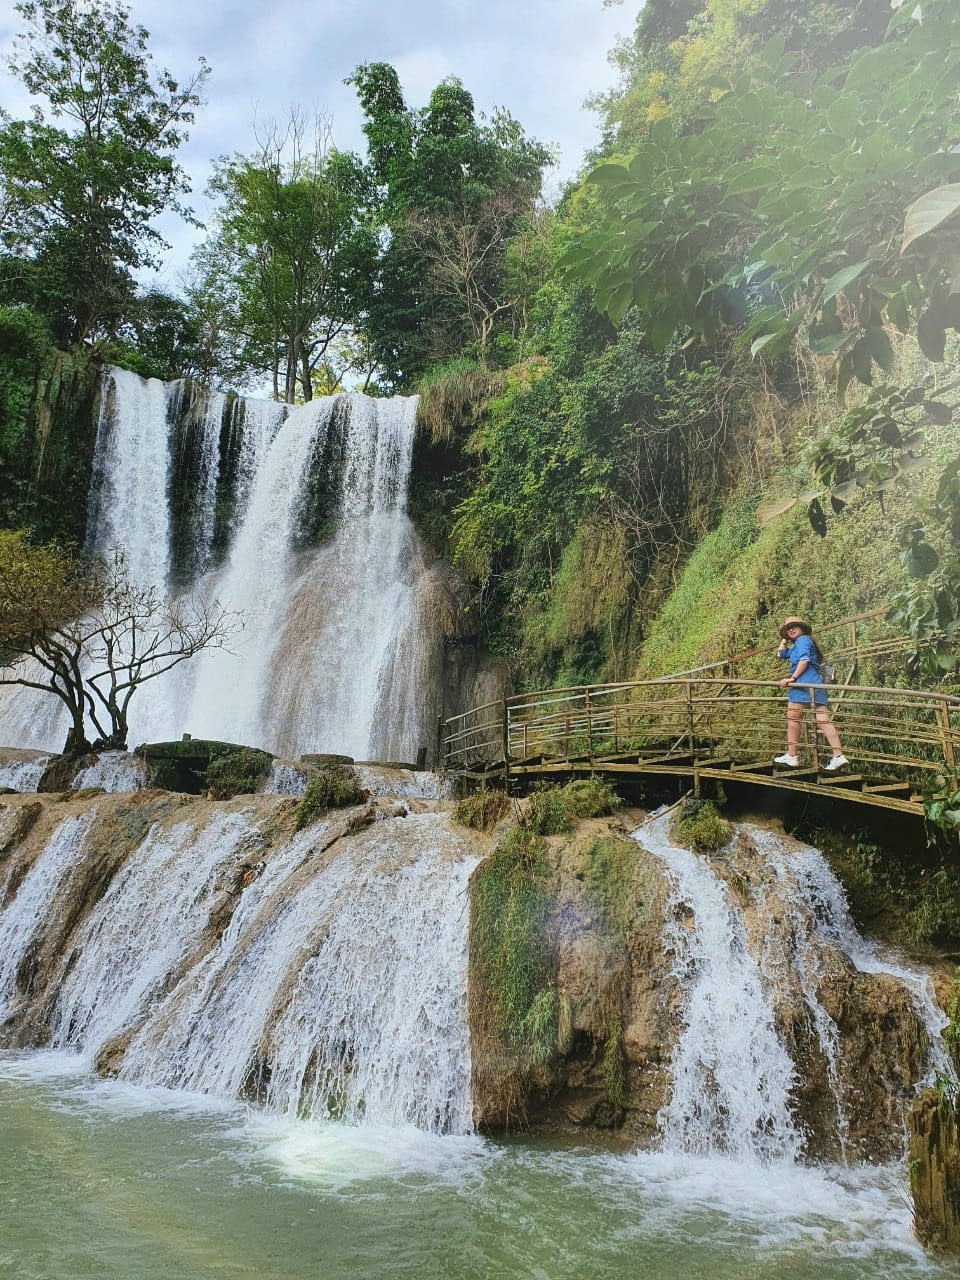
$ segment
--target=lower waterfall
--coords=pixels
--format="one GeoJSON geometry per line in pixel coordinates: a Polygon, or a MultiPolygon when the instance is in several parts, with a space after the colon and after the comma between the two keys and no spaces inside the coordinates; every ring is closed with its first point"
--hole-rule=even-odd
{"type": "MultiPolygon", "coordinates": [[[[706,858],[675,847],[662,817],[619,845],[642,878],[631,945],[643,946],[641,969],[619,968],[625,1044],[648,1046],[650,1069],[629,1066],[627,1107],[648,1126],[642,1143],[591,1145],[481,1137],[483,1083],[472,1058],[470,1030],[488,1006],[468,982],[469,883],[486,843],[452,821],[449,804],[409,771],[364,768],[370,800],[296,829],[299,782],[279,765],[269,794],[218,802],[150,790],[71,798],[11,796],[0,804],[0,1202],[16,1209],[3,1226],[0,1266],[14,1276],[94,1274],[97,1259],[122,1280],[216,1280],[224,1275],[417,1278],[603,1276],[607,1279],[776,1276],[789,1280],[957,1280],[916,1245],[905,1198],[901,1125],[917,1084],[942,1061],[941,1021],[923,975],[860,937],[823,855],[770,829],[737,823],[729,846],[706,858]],[[78,1228],[51,1238],[50,1220],[65,1211],[78,1228]]],[[[584,832],[554,839],[557,909],[544,916],[569,1014],[626,958],[597,943],[610,915],[578,916],[563,895],[582,891],[584,832]]],[[[590,1037],[557,1027],[556,1099],[585,1079],[590,1037]]],[[[119,781],[129,761],[100,762],[119,781]]]]}
{"type": "Polygon", "coordinates": [[[475,860],[443,815],[428,813],[383,819],[354,833],[338,817],[272,844],[253,813],[240,806],[211,814],[206,806],[175,806],[135,841],[100,898],[87,900],[102,884],[104,864],[118,855],[100,842],[115,839],[94,801],[91,809],[56,823],[0,918],[0,1022],[44,1020],[50,1047],[75,1050],[108,1074],[134,1083],[251,1099],[278,1113],[418,1127],[433,1133],[466,1133],[472,1129],[466,1001],[466,885],[475,860]],[[32,976],[25,982],[22,965],[32,956],[32,976]]]}
{"type": "Polygon", "coordinates": [[[903,1115],[914,1090],[938,1072],[953,1074],[940,1034],[948,1021],[934,1000],[929,978],[862,938],[850,917],[842,887],[819,851],[752,824],[737,824],[731,845],[710,858],[673,846],[666,816],[639,829],[633,837],[662,863],[670,886],[662,937],[678,993],[679,1032],[669,1066],[670,1094],[658,1117],[663,1151],[730,1156],[767,1165],[810,1159],[810,1148],[831,1151],[844,1163],[861,1158],[881,1129],[891,1158],[903,1149],[903,1115]],[[870,1046],[871,1057],[851,1038],[850,1001],[861,1001],[864,1020],[875,1003],[882,1021],[899,1019],[904,1038],[870,1046]],[[912,1082],[897,1064],[913,1055],[917,1060],[912,1082]]]}
{"type": "Polygon", "coordinates": [[[683,990],[686,1009],[672,1065],[673,1094],[660,1116],[664,1148],[702,1153],[720,1151],[743,1158],[793,1160],[802,1145],[790,1112],[790,1096],[795,1069],[776,1032],[773,1011],[755,959],[751,956],[742,922],[730,903],[724,884],[712,872],[705,857],[671,846],[659,824],[641,833],[647,848],[664,862],[674,889],[667,905],[664,943],[673,956],[673,976],[683,990]]]}

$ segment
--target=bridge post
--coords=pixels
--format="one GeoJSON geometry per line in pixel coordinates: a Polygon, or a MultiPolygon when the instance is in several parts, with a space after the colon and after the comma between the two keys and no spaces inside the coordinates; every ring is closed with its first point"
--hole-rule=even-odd
{"type": "Polygon", "coordinates": [[[442,713],[438,715],[437,726],[434,767],[437,772],[442,772],[445,764],[443,749],[443,741],[444,719],[442,713]]]}
{"type": "Polygon", "coordinates": [[[510,768],[509,764],[510,754],[509,731],[509,710],[506,697],[503,701],[502,718],[503,773],[504,787],[505,791],[509,789],[510,768]]]}
{"type": "Polygon", "coordinates": [[[696,763],[695,717],[693,700],[692,685],[690,681],[686,681],[684,686],[686,698],[687,720],[687,734],[693,774],[693,790],[695,799],[700,797],[700,778],[696,763]]]}
{"type": "Polygon", "coordinates": [[[937,715],[941,738],[944,760],[948,768],[954,770],[956,763],[954,746],[951,734],[951,729],[949,715],[949,710],[946,704],[941,702],[937,709],[937,715]]]}
{"type": "Polygon", "coordinates": [[[594,762],[593,737],[592,726],[592,713],[589,688],[585,688],[584,693],[584,698],[587,726],[587,735],[588,757],[592,769],[594,762]]]}

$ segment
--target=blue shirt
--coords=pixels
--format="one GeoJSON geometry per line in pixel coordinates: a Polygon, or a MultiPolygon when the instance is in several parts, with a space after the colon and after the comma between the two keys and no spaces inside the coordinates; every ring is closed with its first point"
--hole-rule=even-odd
{"type": "MultiPolygon", "coordinates": [[[[822,683],[815,647],[812,638],[802,633],[785,652],[778,655],[791,663],[791,677],[795,679],[798,685],[822,683]],[[796,668],[804,658],[809,663],[801,674],[795,676],[796,668]]],[[[788,690],[788,700],[793,701],[809,702],[811,694],[802,692],[794,687],[788,690]]],[[[817,690],[814,695],[817,706],[826,704],[827,699],[826,690],[817,690]]]]}

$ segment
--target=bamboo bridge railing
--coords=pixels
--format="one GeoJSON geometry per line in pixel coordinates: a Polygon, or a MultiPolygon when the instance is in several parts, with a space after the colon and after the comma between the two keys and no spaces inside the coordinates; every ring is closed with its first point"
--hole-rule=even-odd
{"type": "Polygon", "coordinates": [[[787,701],[778,682],[708,674],[687,674],[645,681],[583,686],[517,695],[481,706],[445,721],[441,727],[441,761],[445,772],[483,779],[584,769],[622,773],[677,774],[692,778],[697,789],[702,777],[735,777],[756,783],[844,795],[850,800],[921,813],[923,780],[955,768],[960,755],[960,699],[932,692],[851,684],[827,686],[837,727],[851,767],[825,775],[813,729],[813,715],[807,713],[800,768],[792,770],[773,765],[773,757],[783,751],[787,701]]]}

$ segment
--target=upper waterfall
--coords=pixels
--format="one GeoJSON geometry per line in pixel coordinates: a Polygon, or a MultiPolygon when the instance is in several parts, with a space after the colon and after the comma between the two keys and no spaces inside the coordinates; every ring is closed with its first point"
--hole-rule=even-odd
{"type": "MultiPolygon", "coordinates": [[[[434,580],[406,508],[416,417],[416,398],[373,399],[357,394],[323,397],[297,408],[209,393],[188,383],[165,384],[118,369],[106,370],[89,505],[87,550],[101,556],[118,548],[134,581],[168,595],[195,593],[239,616],[243,627],[231,643],[144,685],[131,705],[130,743],[191,735],[245,742],[288,757],[310,751],[342,752],[358,758],[411,759],[433,738],[441,644],[433,619],[434,580]]],[[[5,728],[11,745],[58,749],[65,729],[31,691],[26,697],[4,694],[5,728]]]]}

